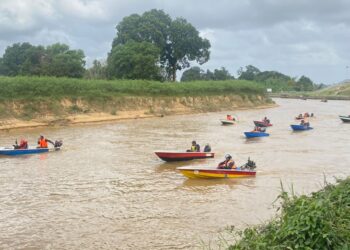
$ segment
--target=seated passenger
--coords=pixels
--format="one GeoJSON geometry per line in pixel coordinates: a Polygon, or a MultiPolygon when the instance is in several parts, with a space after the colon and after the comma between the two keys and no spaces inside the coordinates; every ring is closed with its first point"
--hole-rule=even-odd
{"type": "Polygon", "coordinates": [[[48,148],[48,142],[49,142],[54,145],[54,144],[51,140],[44,138],[45,137],[41,135],[38,140],[38,144],[37,148],[48,148]]]}
{"type": "Polygon", "coordinates": [[[197,141],[192,141],[192,144],[190,150],[187,150],[187,152],[200,152],[200,145],[195,142],[197,141]]]}
{"type": "Polygon", "coordinates": [[[234,161],[233,160],[231,155],[227,154],[224,161],[219,163],[217,167],[219,169],[236,169],[236,166],[234,161]]]}
{"type": "Polygon", "coordinates": [[[233,120],[233,119],[231,115],[227,115],[227,120],[233,120]]]}
{"type": "Polygon", "coordinates": [[[25,139],[21,139],[20,144],[18,147],[18,149],[28,149],[28,143],[25,139]]]}
{"type": "Polygon", "coordinates": [[[211,148],[209,144],[206,144],[204,150],[204,152],[211,152],[211,148]]]}

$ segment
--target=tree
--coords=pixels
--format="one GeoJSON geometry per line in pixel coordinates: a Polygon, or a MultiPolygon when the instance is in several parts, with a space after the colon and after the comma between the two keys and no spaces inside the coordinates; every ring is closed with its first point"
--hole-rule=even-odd
{"type": "Polygon", "coordinates": [[[296,86],[297,90],[306,91],[312,91],[314,88],[314,84],[311,80],[311,79],[303,75],[303,77],[302,75],[296,83],[296,86]]]}
{"type": "Polygon", "coordinates": [[[238,73],[239,77],[238,79],[245,80],[251,80],[251,81],[255,79],[256,75],[260,73],[260,70],[254,66],[250,65],[249,65],[244,68],[246,68],[245,72],[242,68],[242,67],[239,69],[237,73],[238,73]]]}
{"type": "Polygon", "coordinates": [[[208,40],[200,37],[198,31],[189,23],[185,19],[179,18],[172,20],[170,16],[165,13],[161,10],[157,10],[153,9],[140,15],[134,14],[124,18],[117,26],[117,35],[112,44],[112,49],[109,56],[113,56],[113,52],[114,48],[120,45],[123,45],[131,41],[138,42],[146,42],[151,43],[158,47],[159,51],[159,66],[165,70],[168,79],[175,81],[176,79],[176,71],[190,67],[190,61],[196,61],[201,65],[209,60],[209,52],[210,44],[208,40]]]}
{"type": "Polygon", "coordinates": [[[215,69],[214,72],[214,79],[217,80],[229,80],[234,79],[234,75],[233,77],[224,67],[221,67],[221,69],[215,69]]]}
{"type": "Polygon", "coordinates": [[[46,47],[40,46],[34,46],[28,43],[17,43],[7,47],[2,60],[1,73],[8,76],[25,75],[44,75],[55,76],[78,77],[82,77],[85,70],[84,66],[85,62],[84,60],[85,56],[82,50],[70,50],[68,45],[62,44],[55,44],[46,47]]]}
{"type": "Polygon", "coordinates": [[[33,47],[31,44],[27,43],[16,43],[11,46],[7,47],[3,56],[2,63],[3,61],[3,70],[5,74],[6,75],[10,76],[14,76],[19,75],[21,71],[21,67],[26,60],[28,55],[27,53],[29,49],[33,47]]]}
{"type": "Polygon", "coordinates": [[[106,62],[102,62],[94,59],[92,67],[86,70],[84,77],[84,78],[91,79],[106,79],[107,77],[107,66],[106,62]]]}
{"type": "Polygon", "coordinates": [[[182,82],[187,81],[192,81],[201,80],[203,79],[204,71],[197,66],[193,67],[191,67],[191,68],[183,72],[181,79],[182,82]]]}
{"type": "Polygon", "coordinates": [[[109,55],[108,60],[108,74],[110,78],[140,79],[146,79],[161,80],[161,70],[159,66],[159,49],[155,45],[148,42],[138,42],[130,41],[125,44],[121,44],[114,47],[109,55]]]}

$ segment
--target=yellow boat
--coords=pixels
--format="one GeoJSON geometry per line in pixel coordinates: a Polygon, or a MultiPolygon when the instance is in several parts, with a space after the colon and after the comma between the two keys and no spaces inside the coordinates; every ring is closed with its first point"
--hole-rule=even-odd
{"type": "Polygon", "coordinates": [[[220,169],[204,168],[178,167],[177,170],[178,170],[185,176],[189,178],[203,178],[207,179],[216,178],[237,178],[248,177],[252,177],[256,175],[256,171],[252,170],[244,169],[245,170],[235,169],[220,169]]]}

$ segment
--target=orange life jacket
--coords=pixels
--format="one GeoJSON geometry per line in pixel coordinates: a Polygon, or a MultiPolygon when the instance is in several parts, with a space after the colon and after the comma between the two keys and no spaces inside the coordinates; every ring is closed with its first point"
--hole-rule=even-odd
{"type": "Polygon", "coordinates": [[[41,139],[39,139],[38,143],[40,148],[47,148],[48,146],[48,144],[45,138],[41,139]]]}

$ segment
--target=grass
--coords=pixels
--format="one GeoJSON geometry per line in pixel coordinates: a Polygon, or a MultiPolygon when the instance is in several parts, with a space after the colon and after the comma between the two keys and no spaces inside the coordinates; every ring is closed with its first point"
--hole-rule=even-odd
{"type": "Polygon", "coordinates": [[[313,193],[309,196],[303,195],[297,198],[294,194],[290,195],[283,190],[280,196],[282,200],[282,210],[280,215],[269,223],[261,226],[248,228],[243,231],[238,233],[240,240],[227,248],[231,250],[238,249],[242,250],[249,249],[346,249],[350,249],[350,178],[341,181],[336,185],[328,185],[320,191],[313,193]]]}
{"type": "Polygon", "coordinates": [[[100,101],[108,100],[116,96],[189,96],[234,94],[243,95],[264,95],[264,88],[258,84],[253,82],[236,80],[228,81],[221,81],[215,82],[201,81],[181,83],[165,83],[152,81],[138,80],[116,80],[112,81],[104,80],[94,80],[48,77],[0,77],[0,101],[13,100],[52,99],[73,98],[79,98],[92,101],[97,99],[100,101]]]}

